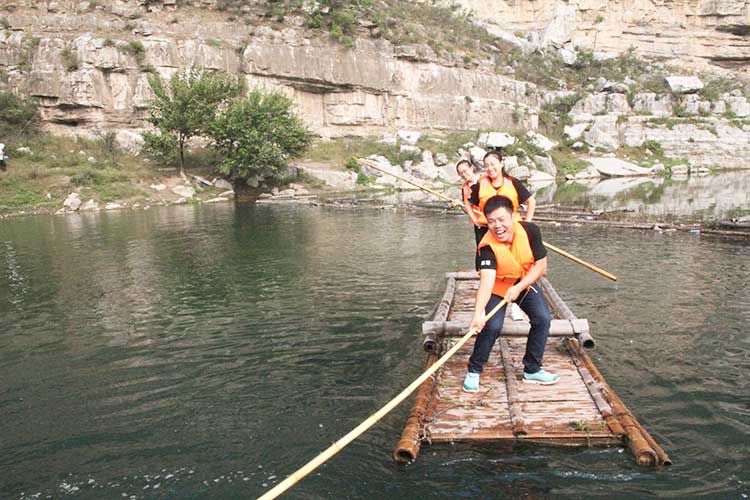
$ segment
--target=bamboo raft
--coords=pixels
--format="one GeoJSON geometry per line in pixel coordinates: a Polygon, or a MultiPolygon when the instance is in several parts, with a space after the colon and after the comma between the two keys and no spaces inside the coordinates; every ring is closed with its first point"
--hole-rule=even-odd
{"type": "MultiPolygon", "coordinates": [[[[479,393],[466,393],[461,389],[473,343],[469,341],[430,378],[420,385],[401,437],[393,452],[395,461],[406,462],[417,458],[421,443],[465,442],[528,443],[563,446],[626,445],[633,453],[636,463],[643,466],[671,465],[670,458],[643,427],[608,384],[585,351],[596,346],[586,319],[577,319],[547,280],[542,278],[541,285],[554,316],[544,357],[544,367],[561,376],[559,383],[549,386],[522,383],[522,360],[529,328],[528,318],[513,318],[508,306],[503,328],[482,374],[479,393]]],[[[466,332],[472,316],[478,278],[476,272],[446,273],[447,287],[432,320],[423,324],[424,348],[428,353],[426,370],[466,332]]]]}

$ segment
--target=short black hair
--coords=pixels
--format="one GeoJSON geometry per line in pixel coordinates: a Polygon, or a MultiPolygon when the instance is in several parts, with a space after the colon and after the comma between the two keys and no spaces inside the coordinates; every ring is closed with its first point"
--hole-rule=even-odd
{"type": "Polygon", "coordinates": [[[471,168],[472,172],[474,171],[474,167],[470,161],[466,159],[462,159],[458,161],[456,165],[456,170],[459,174],[460,176],[459,170],[458,170],[461,164],[465,163],[471,168]]]}
{"type": "Polygon", "coordinates": [[[486,218],[491,212],[493,212],[499,208],[505,208],[512,215],[514,211],[514,205],[510,198],[503,196],[497,195],[488,199],[484,207],[483,212],[486,218]]]}
{"type": "Polygon", "coordinates": [[[491,156],[495,156],[499,161],[503,161],[503,156],[501,152],[498,150],[491,150],[486,153],[483,158],[483,163],[487,158],[491,156]]]}

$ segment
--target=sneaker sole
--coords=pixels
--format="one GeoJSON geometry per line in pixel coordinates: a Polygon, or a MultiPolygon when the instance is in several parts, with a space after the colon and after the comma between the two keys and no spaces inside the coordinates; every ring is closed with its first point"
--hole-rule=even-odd
{"type": "Polygon", "coordinates": [[[471,393],[477,393],[479,390],[479,388],[473,389],[467,389],[464,385],[462,388],[464,392],[471,393]]]}
{"type": "Polygon", "coordinates": [[[553,381],[547,382],[540,381],[534,380],[529,380],[524,378],[523,381],[525,383],[543,385],[553,385],[559,382],[559,379],[553,381]]]}

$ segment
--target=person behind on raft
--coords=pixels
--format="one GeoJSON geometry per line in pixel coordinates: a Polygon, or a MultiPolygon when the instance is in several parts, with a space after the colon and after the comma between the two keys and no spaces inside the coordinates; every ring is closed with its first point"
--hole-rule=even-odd
{"type": "MultiPolygon", "coordinates": [[[[531,222],[535,213],[536,201],[534,197],[521,181],[503,171],[504,159],[500,151],[488,151],[483,158],[484,171],[474,185],[469,200],[470,204],[476,206],[474,210],[469,214],[475,227],[475,238],[478,245],[487,230],[487,221],[483,211],[485,204],[491,197],[499,195],[508,197],[513,202],[513,210],[517,213],[520,205],[526,205],[526,212],[525,221],[531,222]]],[[[520,214],[515,216],[520,221],[520,214]]]]}
{"type": "MultiPolygon", "coordinates": [[[[479,179],[479,175],[475,170],[473,165],[469,160],[463,159],[456,164],[456,170],[458,174],[464,181],[461,187],[462,200],[463,204],[463,208],[466,213],[470,215],[479,208],[470,204],[469,199],[473,187],[479,179]]],[[[459,206],[456,202],[454,206],[459,206]]],[[[477,228],[475,225],[475,233],[477,228]]]]}
{"type": "Polygon", "coordinates": [[[488,320],[484,317],[505,298],[508,303],[515,301],[529,317],[531,326],[523,359],[524,371],[523,380],[527,382],[547,385],[558,382],[559,376],[542,370],[542,361],[550,327],[551,313],[537,281],[547,272],[547,255],[538,226],[532,223],[517,221],[512,200],[504,196],[492,196],[484,206],[484,213],[488,222],[489,230],[479,244],[477,259],[480,279],[471,326],[478,331],[463,387],[466,392],[478,392],[480,375],[504,323],[506,304],[488,320]]]}

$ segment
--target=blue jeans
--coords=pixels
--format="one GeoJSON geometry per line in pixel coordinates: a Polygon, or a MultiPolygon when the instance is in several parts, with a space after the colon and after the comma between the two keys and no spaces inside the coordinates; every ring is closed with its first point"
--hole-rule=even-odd
{"type": "MultiPolygon", "coordinates": [[[[527,340],[525,354],[523,358],[524,369],[525,373],[535,373],[541,369],[544,351],[549,333],[551,318],[550,310],[538,284],[534,284],[528,291],[523,292],[516,302],[519,306],[530,318],[531,327],[527,340]]],[[[483,329],[476,337],[473,351],[468,363],[468,371],[480,374],[500,333],[504,321],[507,305],[504,305],[494,316],[487,321],[483,329]]],[[[492,294],[485,309],[485,313],[489,313],[495,306],[501,302],[502,297],[492,294]]]]}

